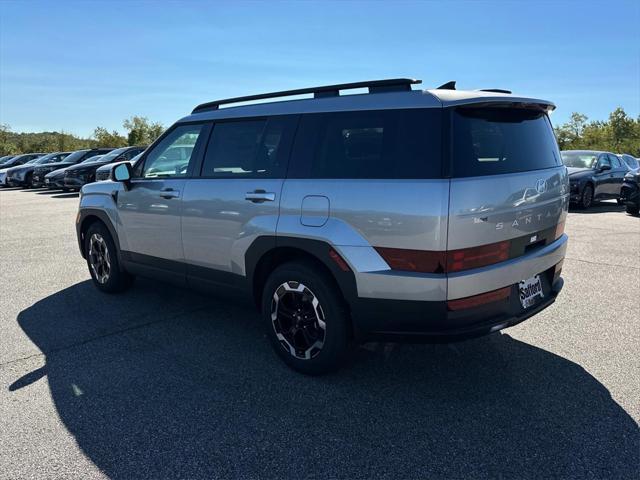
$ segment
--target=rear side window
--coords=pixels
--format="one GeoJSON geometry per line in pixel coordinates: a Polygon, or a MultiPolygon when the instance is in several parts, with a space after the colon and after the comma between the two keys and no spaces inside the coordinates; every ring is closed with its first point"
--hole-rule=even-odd
{"type": "Polygon", "coordinates": [[[220,122],[215,123],[206,151],[201,176],[216,178],[283,178],[286,172],[289,150],[295,126],[296,118],[292,117],[273,117],[269,119],[260,119],[220,122]]]}
{"type": "Polygon", "coordinates": [[[441,178],[441,133],[442,113],[441,109],[411,109],[407,110],[388,110],[345,112],[302,115],[288,176],[292,178],[396,179],[441,178]]]}
{"type": "Polygon", "coordinates": [[[561,165],[560,155],[550,122],[545,113],[530,109],[500,108],[457,108],[453,112],[452,151],[453,177],[463,177],[504,174],[549,168],[561,165]]]}

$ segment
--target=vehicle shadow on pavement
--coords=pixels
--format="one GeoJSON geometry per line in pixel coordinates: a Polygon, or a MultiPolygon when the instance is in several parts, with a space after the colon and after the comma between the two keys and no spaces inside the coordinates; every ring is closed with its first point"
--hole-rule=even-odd
{"type": "Polygon", "coordinates": [[[614,202],[599,202],[594,204],[587,209],[583,209],[573,206],[569,209],[571,213],[589,214],[594,214],[610,212],[625,212],[625,206],[618,204],[614,202]]]}
{"type": "Polygon", "coordinates": [[[41,300],[18,314],[19,325],[46,356],[46,365],[15,380],[8,390],[19,391],[45,375],[59,416],[86,456],[111,478],[293,477],[342,478],[450,478],[633,477],[636,473],[640,441],[637,423],[612,399],[607,389],[580,366],[559,356],[501,334],[452,345],[408,345],[372,344],[358,348],[347,366],[334,376],[306,377],[287,369],[273,354],[254,310],[232,305],[149,280],[138,280],[133,289],[122,295],[102,295],[86,280],[41,300]]]}

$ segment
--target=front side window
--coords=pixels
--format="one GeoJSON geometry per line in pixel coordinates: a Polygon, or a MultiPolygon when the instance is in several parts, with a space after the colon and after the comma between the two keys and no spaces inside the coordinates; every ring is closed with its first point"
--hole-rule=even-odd
{"type": "Polygon", "coordinates": [[[485,108],[467,107],[454,110],[452,147],[453,155],[453,169],[455,177],[504,174],[549,168],[561,165],[560,157],[554,134],[546,113],[532,109],[489,107],[485,108]]]}
{"type": "Polygon", "coordinates": [[[207,147],[201,175],[205,177],[222,178],[284,178],[287,164],[286,146],[292,133],[292,123],[296,119],[283,117],[275,117],[268,120],[264,119],[221,122],[215,124],[207,147]]]}
{"type": "Polygon", "coordinates": [[[203,128],[202,124],[196,125],[185,125],[179,126],[174,129],[166,136],[150,151],[145,160],[142,171],[142,178],[182,177],[186,176],[190,160],[197,141],[203,128]]]}

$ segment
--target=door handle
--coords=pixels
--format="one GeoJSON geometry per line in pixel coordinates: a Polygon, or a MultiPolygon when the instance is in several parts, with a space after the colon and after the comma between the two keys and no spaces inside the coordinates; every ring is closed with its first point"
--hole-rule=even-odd
{"type": "Polygon", "coordinates": [[[271,192],[267,192],[263,190],[258,189],[253,192],[247,192],[245,195],[245,199],[250,201],[254,203],[261,203],[267,201],[275,201],[275,193],[271,192]]]}
{"type": "Polygon", "coordinates": [[[162,189],[159,196],[165,199],[179,198],[180,192],[171,188],[164,188],[166,189],[162,189]]]}

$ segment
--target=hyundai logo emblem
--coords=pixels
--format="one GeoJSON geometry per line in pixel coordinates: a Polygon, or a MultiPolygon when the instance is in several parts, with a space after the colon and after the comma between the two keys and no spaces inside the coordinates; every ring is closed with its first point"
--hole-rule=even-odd
{"type": "Polygon", "coordinates": [[[544,179],[538,179],[536,183],[536,191],[540,194],[544,193],[545,192],[547,187],[546,182],[544,179]]]}

